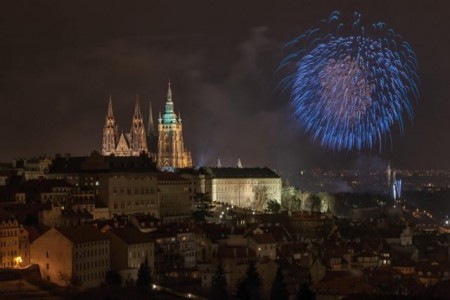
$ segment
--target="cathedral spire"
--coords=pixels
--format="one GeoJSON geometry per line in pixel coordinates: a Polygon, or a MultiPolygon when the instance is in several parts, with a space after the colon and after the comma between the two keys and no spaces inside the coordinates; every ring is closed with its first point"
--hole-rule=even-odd
{"type": "Polygon", "coordinates": [[[138,94],[136,97],[136,101],[134,113],[132,121],[132,124],[130,132],[130,150],[132,156],[139,156],[143,152],[147,153],[148,151],[146,136],[145,129],[145,125],[141,114],[140,105],[140,100],[138,94]]]}
{"type": "Polygon", "coordinates": [[[239,157],[237,164],[237,168],[243,168],[240,158],[239,157]]]}
{"type": "Polygon", "coordinates": [[[177,116],[174,111],[174,104],[172,100],[171,82],[169,80],[168,84],[167,99],[165,105],[165,110],[163,115],[162,118],[164,124],[176,124],[177,122],[177,116]]]}
{"type": "Polygon", "coordinates": [[[222,166],[220,158],[218,158],[217,164],[217,168],[222,168],[222,166]]]}
{"type": "Polygon", "coordinates": [[[168,84],[167,98],[167,102],[172,102],[172,93],[171,86],[171,82],[169,79],[168,84]]]}
{"type": "Polygon", "coordinates": [[[118,136],[117,133],[117,127],[114,116],[113,112],[112,103],[112,99],[111,94],[109,98],[107,114],[105,118],[105,124],[103,130],[102,153],[102,155],[110,155],[115,153],[115,148],[118,136]]]}
{"type": "Polygon", "coordinates": [[[107,117],[114,117],[113,113],[112,102],[112,97],[110,94],[109,99],[108,108],[107,117]]]}
{"type": "Polygon", "coordinates": [[[152,136],[156,136],[154,123],[152,109],[152,104],[150,100],[149,105],[149,113],[147,129],[147,135],[148,137],[152,136]]]}
{"type": "Polygon", "coordinates": [[[136,101],[135,105],[134,116],[133,118],[139,118],[139,119],[141,118],[140,103],[139,95],[136,95],[136,101]]]}

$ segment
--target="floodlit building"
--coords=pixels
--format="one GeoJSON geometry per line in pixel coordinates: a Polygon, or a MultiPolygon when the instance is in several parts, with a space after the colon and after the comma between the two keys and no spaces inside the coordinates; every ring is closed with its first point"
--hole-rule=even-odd
{"type": "Polygon", "coordinates": [[[52,228],[43,234],[34,241],[31,246],[31,263],[39,265],[42,278],[59,285],[64,286],[74,285],[84,288],[95,287],[105,282],[106,275],[110,268],[110,239],[104,234],[94,227],[89,225],[80,225],[82,226],[52,228]]]}
{"type": "Polygon", "coordinates": [[[11,268],[16,267],[21,265],[20,256],[20,235],[21,229],[19,223],[15,217],[4,210],[0,208],[0,268],[11,268]]]}
{"type": "Polygon", "coordinates": [[[216,201],[240,207],[251,208],[257,210],[262,210],[266,205],[267,201],[274,200],[280,203],[281,199],[282,182],[280,177],[272,170],[268,168],[241,168],[207,168],[206,171],[208,175],[206,182],[206,189],[213,201],[216,201]]]}

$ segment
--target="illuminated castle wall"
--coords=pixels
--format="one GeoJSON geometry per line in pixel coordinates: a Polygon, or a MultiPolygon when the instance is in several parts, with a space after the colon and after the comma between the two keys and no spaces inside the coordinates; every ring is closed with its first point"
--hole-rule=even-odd
{"type": "Polygon", "coordinates": [[[119,134],[112,107],[112,101],[110,97],[103,133],[102,155],[107,156],[111,155],[120,156],[138,156],[144,153],[153,158],[156,162],[158,167],[162,169],[169,170],[175,168],[192,167],[192,162],[191,153],[185,149],[182,132],[182,124],[181,117],[174,113],[171,87],[169,82],[164,114],[158,118],[158,131],[156,134],[153,120],[151,102],[150,107],[147,131],[145,128],[143,119],[140,108],[139,99],[136,100],[134,114],[132,120],[132,125],[129,133],[123,133],[119,134]]]}

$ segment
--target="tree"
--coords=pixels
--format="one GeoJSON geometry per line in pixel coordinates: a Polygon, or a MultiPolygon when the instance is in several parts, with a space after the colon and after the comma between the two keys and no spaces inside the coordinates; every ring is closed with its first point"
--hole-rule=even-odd
{"type": "Polygon", "coordinates": [[[229,298],[227,287],[228,284],[226,279],[222,261],[219,261],[217,268],[212,280],[212,298],[216,300],[225,300],[229,298]]]}
{"type": "Polygon", "coordinates": [[[148,296],[151,292],[151,281],[152,283],[151,275],[151,271],[149,266],[148,265],[148,260],[147,257],[143,263],[142,262],[138,270],[138,274],[136,284],[136,286],[141,294],[144,296],[148,296]]]}
{"type": "Polygon", "coordinates": [[[251,208],[254,210],[259,211],[263,209],[267,202],[268,194],[267,190],[267,186],[262,185],[258,185],[253,187],[254,197],[255,195],[254,199],[251,204],[251,208]]]}
{"type": "Polygon", "coordinates": [[[286,283],[283,275],[281,267],[278,267],[278,268],[275,279],[274,279],[271,290],[270,297],[271,300],[288,300],[289,298],[289,293],[287,289],[286,283]]]}
{"type": "Polygon", "coordinates": [[[280,213],[279,212],[281,208],[281,205],[275,200],[271,200],[267,202],[267,206],[266,210],[274,214],[280,213]]]}
{"type": "Polygon", "coordinates": [[[240,299],[251,300],[257,300],[261,299],[261,288],[262,284],[261,279],[257,271],[256,266],[254,261],[250,262],[246,272],[246,276],[239,282],[237,287],[236,298],[240,299]]]}
{"type": "Polygon", "coordinates": [[[312,282],[311,278],[311,274],[309,274],[308,279],[308,280],[302,283],[299,287],[298,292],[297,290],[296,300],[316,300],[316,296],[314,292],[311,289],[311,282],[312,282]]]}
{"type": "Polygon", "coordinates": [[[310,209],[311,212],[316,211],[320,211],[321,205],[321,201],[320,197],[314,194],[312,194],[308,197],[310,209]]]}
{"type": "Polygon", "coordinates": [[[211,217],[213,216],[212,211],[211,211],[213,207],[211,199],[207,193],[197,193],[194,197],[194,201],[195,209],[192,213],[192,217],[196,223],[205,223],[207,217],[211,217]]]}
{"type": "Polygon", "coordinates": [[[72,279],[70,275],[64,272],[58,272],[58,279],[63,282],[66,287],[70,287],[71,285],[71,281],[72,279]]]}
{"type": "Polygon", "coordinates": [[[114,271],[108,271],[106,275],[106,283],[109,287],[110,286],[120,287],[122,283],[122,278],[120,274],[118,272],[114,271]]]}

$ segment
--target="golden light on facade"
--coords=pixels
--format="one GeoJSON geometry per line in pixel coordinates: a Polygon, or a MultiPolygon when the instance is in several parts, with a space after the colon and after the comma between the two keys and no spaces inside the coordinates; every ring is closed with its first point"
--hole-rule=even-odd
{"type": "Polygon", "coordinates": [[[22,256],[18,256],[14,258],[14,263],[15,267],[20,267],[23,261],[21,257],[22,256]]]}

